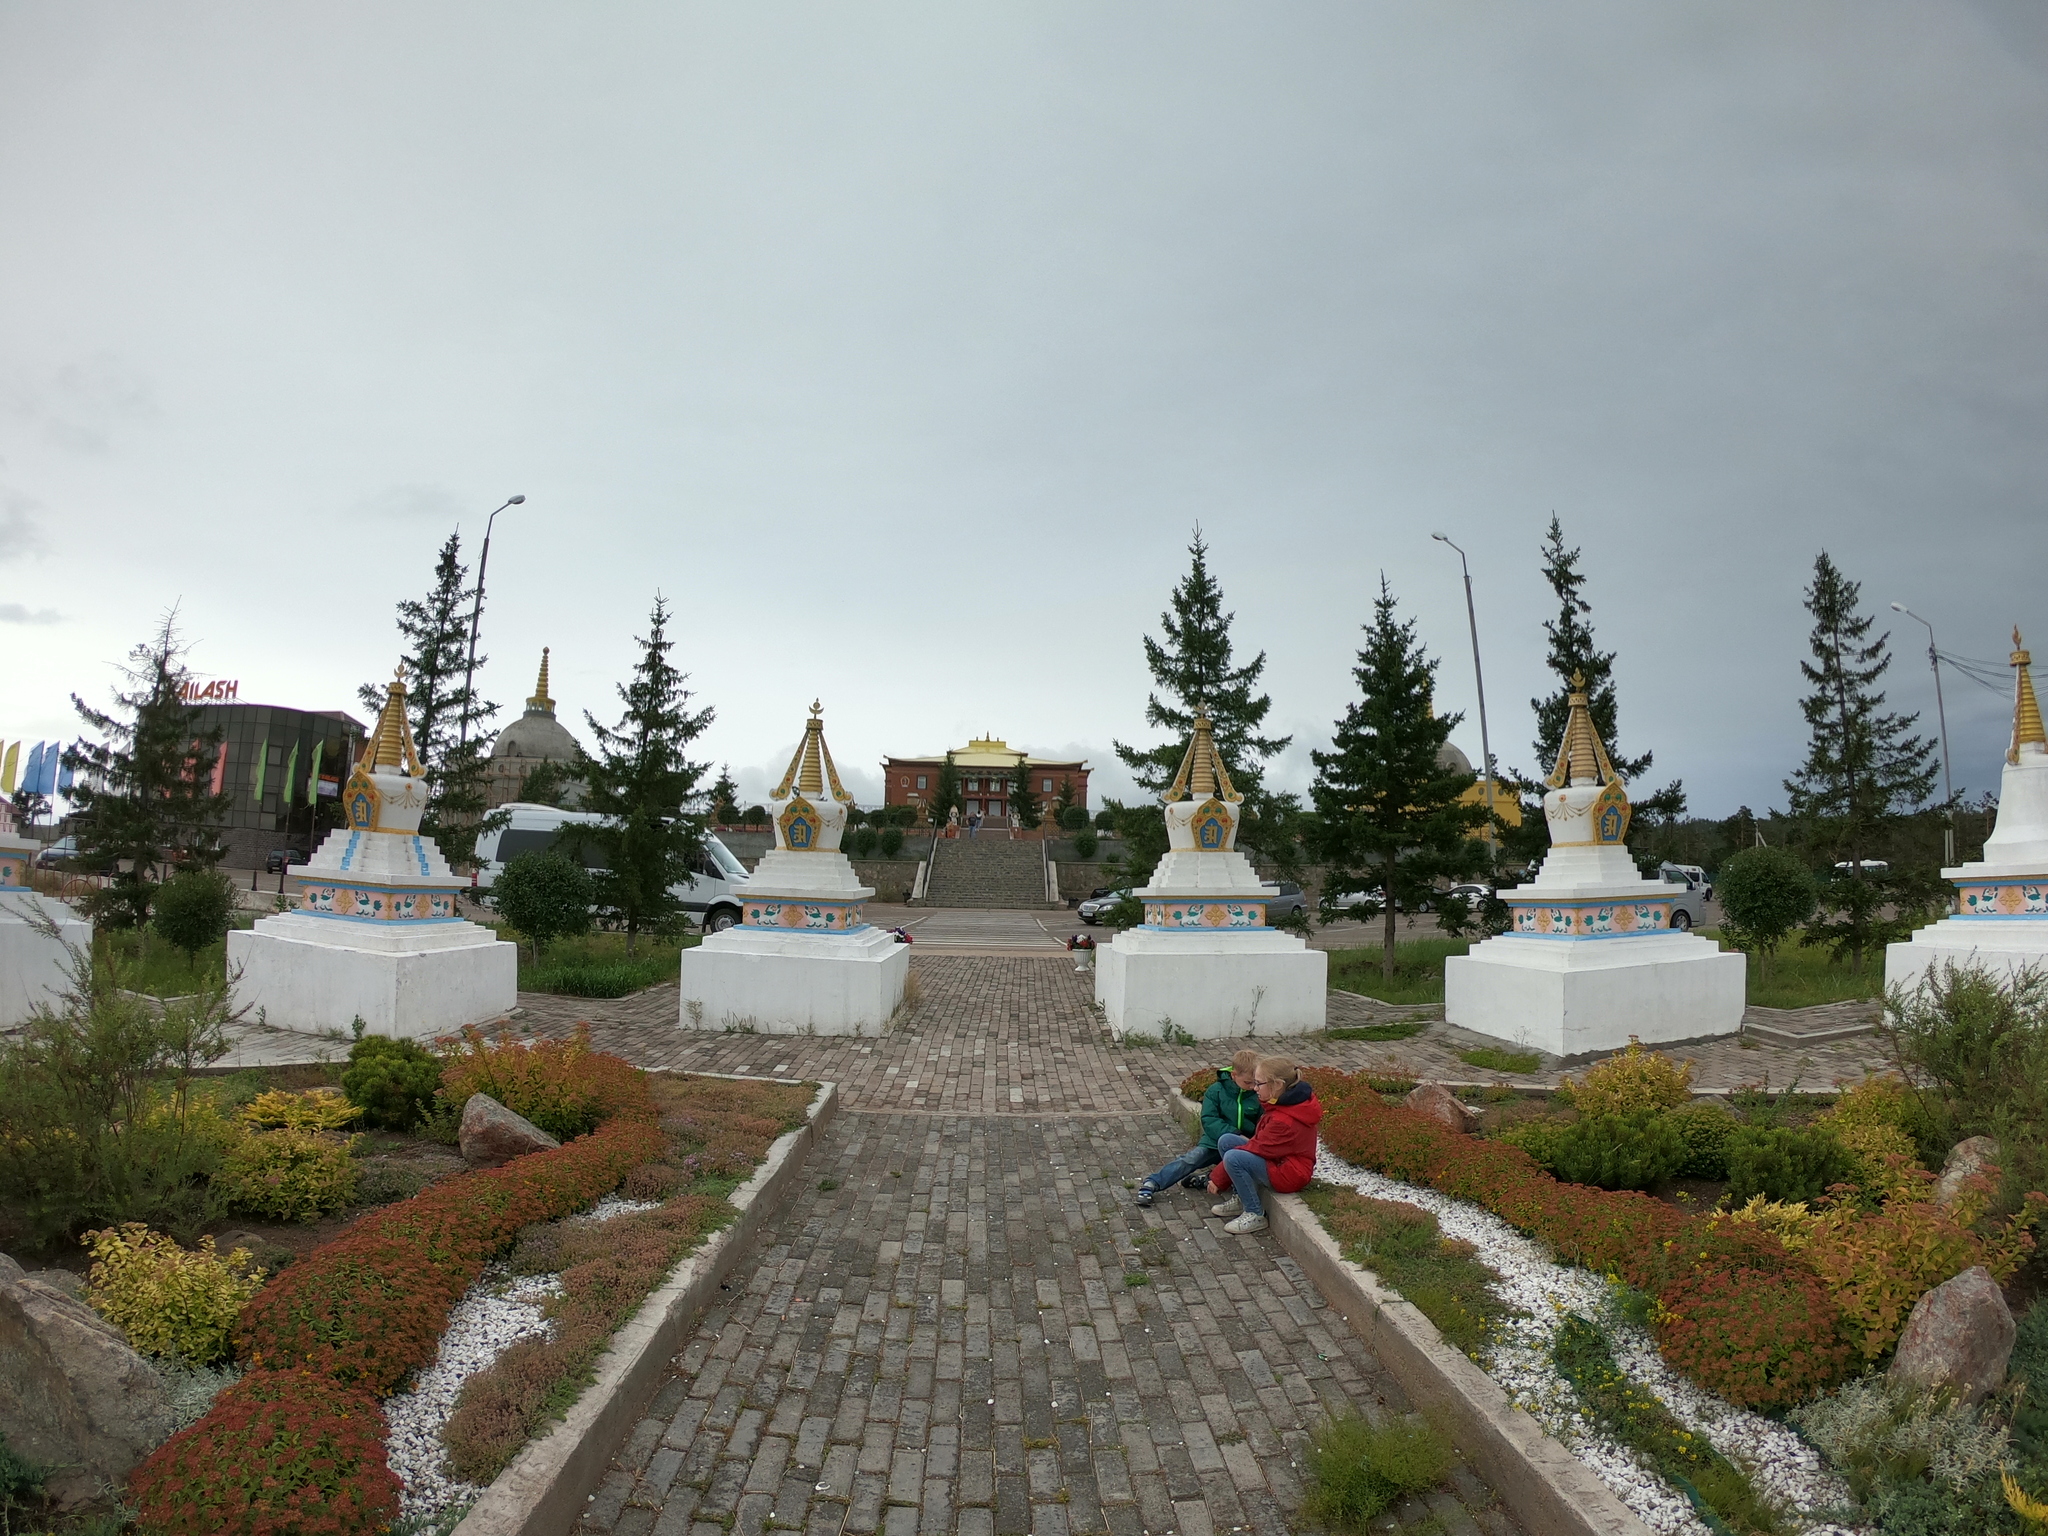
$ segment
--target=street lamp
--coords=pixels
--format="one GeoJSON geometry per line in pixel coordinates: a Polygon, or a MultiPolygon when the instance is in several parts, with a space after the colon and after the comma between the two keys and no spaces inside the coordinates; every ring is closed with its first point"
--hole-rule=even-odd
{"type": "Polygon", "coordinates": [[[1900,602],[1894,601],[1889,607],[1923,624],[1928,629],[1929,637],[1928,653],[1936,687],[1938,717],[1940,725],[1945,796],[1947,803],[1948,826],[1945,830],[1945,866],[1953,866],[1955,862],[1955,811],[1938,653],[1932,624],[1900,602]]]}
{"type": "Polygon", "coordinates": [[[468,645],[465,675],[465,693],[460,728],[460,745],[466,747],[471,708],[475,654],[491,532],[496,515],[511,506],[523,504],[525,496],[515,494],[489,516],[478,567],[478,584],[475,595],[468,645]]]}
{"type": "Polygon", "coordinates": [[[1489,818],[1487,837],[1489,848],[1493,846],[1496,834],[1494,823],[1494,788],[1481,665],[1471,578],[1465,552],[1442,532],[1431,534],[1433,540],[1444,543],[1459,554],[1464,575],[1464,582],[1473,652],[1482,739],[1482,776],[1485,789],[1485,803],[1489,818]]]}

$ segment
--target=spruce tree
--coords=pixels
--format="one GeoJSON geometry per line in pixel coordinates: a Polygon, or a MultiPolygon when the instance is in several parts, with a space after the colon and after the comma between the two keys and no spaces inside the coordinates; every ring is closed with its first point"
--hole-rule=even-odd
{"type": "Polygon", "coordinates": [[[1144,656],[1155,686],[1147,698],[1146,725],[1168,732],[1166,741],[1147,749],[1116,742],[1114,748],[1141,787],[1155,796],[1167,789],[1184,755],[1197,712],[1207,712],[1217,745],[1247,811],[1237,840],[1248,849],[1291,868],[1294,833],[1299,814],[1298,796],[1267,791],[1261,782],[1264,762],[1290,745],[1292,737],[1268,738],[1259,733],[1272,704],[1269,695],[1256,691],[1267,659],[1263,651],[1244,665],[1236,665],[1230,633],[1235,614],[1223,610],[1223,592],[1208,568],[1206,544],[1198,526],[1189,545],[1190,570],[1170,595],[1170,607],[1160,615],[1163,640],[1143,636],[1144,656]]]}
{"type": "Polygon", "coordinates": [[[732,825],[737,823],[741,814],[737,800],[737,787],[727,764],[722,766],[719,775],[710,792],[712,816],[715,823],[721,825],[732,825]]]}
{"type": "Polygon", "coordinates": [[[953,753],[949,751],[941,764],[928,808],[928,812],[935,830],[945,826],[949,812],[963,805],[960,786],[960,779],[953,753]]]}
{"type": "MultiPolygon", "coordinates": [[[[1543,625],[1550,641],[1546,663],[1559,682],[1547,697],[1530,700],[1538,728],[1534,746],[1538,777],[1548,772],[1559,752],[1568,718],[1571,680],[1576,673],[1584,677],[1589,713],[1617,773],[1632,785],[1652,768],[1653,752],[1629,759],[1619,750],[1617,693],[1611,673],[1616,653],[1599,651],[1588,616],[1592,609],[1582,593],[1586,578],[1579,568],[1581,548],[1565,549],[1560,520],[1554,513],[1541,551],[1544,575],[1560,603],[1558,616],[1543,625]]],[[[1685,812],[1686,800],[1681,779],[1652,794],[1631,790],[1632,811],[1639,822],[1676,818],[1685,812]]],[[[1540,816],[1533,830],[1541,830],[1540,816]]]]}
{"type": "Polygon", "coordinates": [[[233,804],[233,788],[212,789],[225,735],[203,706],[187,705],[181,694],[190,674],[184,662],[188,648],[178,630],[175,607],[164,615],[153,638],[133,648],[121,673],[127,685],[114,691],[114,712],[97,711],[74,694],[71,701],[83,722],[103,740],[76,740],[62,756],[77,778],[68,794],[74,808],[80,857],[90,864],[120,860],[110,885],[90,903],[93,918],[117,926],[139,926],[148,921],[154,891],[172,868],[212,868],[225,853],[216,833],[233,804]]]}
{"type": "MultiPolygon", "coordinates": [[[[428,798],[421,831],[435,839],[451,864],[471,863],[485,805],[484,781],[487,755],[484,726],[498,711],[497,704],[477,699],[469,681],[468,654],[471,606],[476,590],[466,587],[467,567],[460,560],[460,531],[451,534],[438,553],[432,586],[424,598],[403,600],[396,605],[410,723],[428,787],[428,798]]],[[[367,684],[358,689],[361,702],[373,715],[382,708],[386,687],[367,684]]],[[[479,656],[475,665],[482,668],[489,658],[479,656]]]]}
{"type": "Polygon", "coordinates": [[[1009,797],[1009,807],[1013,825],[1028,830],[1035,829],[1042,823],[1037,798],[1031,787],[1027,762],[1021,756],[1012,774],[1009,797]]]}
{"type": "Polygon", "coordinates": [[[1865,871],[1875,837],[1931,794],[1938,773],[1931,740],[1910,733],[1919,715],[1884,711],[1886,696],[1877,686],[1891,663],[1887,631],[1871,638],[1874,619],[1859,612],[1860,583],[1848,580],[1823,550],[1803,599],[1815,622],[1809,639],[1813,660],[1799,664],[1811,691],[1800,703],[1811,734],[1805,763],[1785,782],[1791,814],[1803,821],[1805,837],[1828,864],[1847,862],[1847,874],[1823,887],[1822,902],[1828,917],[1808,927],[1803,943],[1826,943],[1860,970],[1864,952],[1903,934],[1927,899],[1928,881],[1917,871],[1865,871]],[[1881,917],[1886,905],[1902,904],[1907,910],[1891,919],[1881,917]]]}
{"type": "Polygon", "coordinates": [[[1325,893],[1377,892],[1366,911],[1383,916],[1383,975],[1394,974],[1397,910],[1427,900],[1438,877],[1462,877],[1484,866],[1487,852],[1473,834],[1485,819],[1484,807],[1460,800],[1476,777],[1439,765],[1439,754],[1463,715],[1435,715],[1431,702],[1436,663],[1417,640],[1413,621],[1397,622],[1396,605],[1384,575],[1354,672],[1361,694],[1336,724],[1331,750],[1311,752],[1318,773],[1311,794],[1317,818],[1314,840],[1326,867],[1325,893]]]}

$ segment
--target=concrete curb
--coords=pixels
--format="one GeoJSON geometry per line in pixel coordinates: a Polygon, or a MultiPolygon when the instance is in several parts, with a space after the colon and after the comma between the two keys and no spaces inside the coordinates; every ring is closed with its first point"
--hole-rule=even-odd
{"type": "MultiPolygon", "coordinates": [[[[778,1138],[755,1173],[729,1198],[742,1214],[686,1258],[619,1329],[594,1365],[594,1379],[558,1425],[528,1444],[484,1492],[456,1528],[453,1536],[564,1536],[572,1530],[615,1454],[657,1391],[662,1378],[699,1314],[717,1297],[722,1282],[752,1247],[754,1237],[793,1193],[815,1141],[840,1107],[836,1083],[822,1083],[810,1106],[805,1125],[778,1138]]],[[[729,1074],[689,1073],[703,1078],[729,1074]]]]}
{"type": "MultiPolygon", "coordinates": [[[[1343,1258],[1338,1245],[1298,1195],[1273,1195],[1266,1201],[1271,1233],[1387,1368],[1416,1408],[1443,1430],[1531,1536],[1652,1536],[1649,1530],[1594,1473],[1542,1430],[1533,1418],[1510,1403],[1504,1390],[1472,1361],[1446,1342],[1432,1322],[1369,1271],[1343,1258]]],[[[1199,1117],[1199,1107],[1176,1092],[1172,1105],[1181,1118],[1199,1117]]]]}

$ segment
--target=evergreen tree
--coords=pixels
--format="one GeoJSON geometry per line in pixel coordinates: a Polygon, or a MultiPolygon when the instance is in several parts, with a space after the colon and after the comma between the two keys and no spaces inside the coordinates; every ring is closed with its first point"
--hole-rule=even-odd
{"type": "Polygon", "coordinates": [[[1800,664],[1811,691],[1800,703],[1811,733],[1806,761],[1785,784],[1791,813],[1802,820],[1806,837],[1827,863],[1847,862],[1846,878],[1829,882],[1821,897],[1828,918],[1808,927],[1803,943],[1826,943],[1860,970],[1863,953],[1899,936],[1901,922],[1911,924],[1927,897],[1928,882],[1917,872],[1887,871],[1882,878],[1864,868],[1874,837],[1931,794],[1938,773],[1931,740],[1910,734],[1918,715],[1883,711],[1886,696],[1877,686],[1890,664],[1887,631],[1870,639],[1874,619],[1859,612],[1860,583],[1848,580],[1823,550],[1803,599],[1815,623],[1809,639],[1814,661],[1800,664]],[[1908,910],[1890,920],[1881,916],[1886,905],[1901,904],[1908,910]]]}
{"type": "Polygon", "coordinates": [[[1144,655],[1156,689],[1147,695],[1146,725],[1168,732],[1165,742],[1145,749],[1116,742],[1115,749],[1140,786],[1156,796],[1170,784],[1192,735],[1196,713],[1205,711],[1212,722],[1216,744],[1244,801],[1246,815],[1238,834],[1239,844],[1290,869],[1300,804],[1296,795],[1266,791],[1262,780],[1263,764],[1291,744],[1292,737],[1270,738],[1258,734],[1271,707],[1270,695],[1256,691],[1267,659],[1263,651],[1242,666],[1235,665],[1230,631],[1235,615],[1222,609],[1223,593],[1207,566],[1207,548],[1198,526],[1189,547],[1190,571],[1172,591],[1169,608],[1161,615],[1163,641],[1143,636],[1144,655]]]}
{"type": "Polygon", "coordinates": [[[963,806],[959,776],[953,753],[949,751],[941,765],[929,805],[928,810],[934,828],[944,828],[949,812],[963,806]]]}
{"type": "Polygon", "coordinates": [[[68,794],[75,812],[80,857],[91,866],[105,860],[121,860],[110,885],[92,900],[90,916],[121,927],[146,923],[156,886],[171,868],[211,868],[224,855],[215,830],[231,810],[235,790],[212,788],[225,736],[203,707],[186,704],[181,693],[189,676],[175,608],[165,614],[153,639],[134,647],[121,671],[127,687],[115,689],[113,713],[94,709],[74,694],[71,699],[80,719],[103,740],[78,740],[65,750],[62,761],[78,777],[68,794]]]}
{"type": "Polygon", "coordinates": [[[1037,798],[1030,785],[1027,760],[1020,758],[1013,771],[1009,797],[1009,807],[1013,825],[1028,830],[1035,829],[1042,823],[1037,798]]]}
{"type": "MultiPolygon", "coordinates": [[[[497,704],[477,699],[468,679],[469,613],[476,591],[465,586],[467,567],[460,560],[460,531],[451,534],[438,554],[432,587],[423,599],[404,599],[396,606],[411,727],[429,790],[421,831],[435,839],[451,863],[470,864],[485,806],[484,780],[487,756],[483,726],[498,712],[497,704]]],[[[386,687],[367,684],[358,689],[361,702],[373,715],[382,708],[386,687]]],[[[482,667],[489,658],[479,657],[475,665],[482,667]]]]}
{"type": "Polygon", "coordinates": [[[587,808],[605,820],[574,829],[578,838],[603,850],[606,867],[595,872],[598,910],[626,930],[629,955],[639,932],[672,930],[683,908],[671,889],[686,882],[705,854],[706,821],[697,784],[710,765],[687,760],[686,750],[714,718],[710,708],[690,713],[685,678],[668,660],[674,643],[667,638],[668,605],[657,595],[632,681],[617,690],[627,709],[615,730],[606,728],[585,711],[599,754],[582,762],[587,808]]]}
{"type": "Polygon", "coordinates": [[[741,814],[737,800],[737,787],[728,765],[723,765],[710,793],[713,821],[719,825],[732,825],[737,823],[741,814]]]}
{"type": "MultiPolygon", "coordinates": [[[[1581,593],[1587,579],[1579,568],[1580,548],[1565,549],[1560,521],[1554,513],[1542,549],[1543,573],[1560,603],[1558,617],[1544,624],[1550,642],[1546,663],[1559,682],[1548,697],[1530,700],[1536,721],[1536,778],[1548,773],[1558,754],[1568,719],[1572,677],[1579,673],[1585,680],[1590,718],[1608,749],[1614,770],[1632,785],[1653,766],[1653,752],[1629,759],[1618,749],[1618,700],[1611,672],[1616,653],[1599,651],[1587,616],[1592,609],[1581,593]]],[[[1631,791],[1632,814],[1639,823],[1683,816],[1687,804],[1681,779],[1652,794],[1631,791]]],[[[1542,838],[1536,856],[1547,848],[1547,838],[1542,838]]],[[[1543,825],[1539,814],[1534,831],[1543,825]]]]}
{"type": "Polygon", "coordinates": [[[1367,910],[1383,916],[1383,975],[1393,975],[1397,910],[1428,898],[1439,876],[1461,877],[1485,866],[1487,852],[1472,834],[1486,820],[1483,806],[1460,803],[1476,778],[1439,765],[1439,754],[1462,715],[1436,716],[1431,705],[1436,663],[1416,639],[1414,621],[1399,622],[1385,576],[1354,672],[1361,694],[1336,724],[1331,750],[1311,752],[1318,774],[1311,793],[1317,817],[1314,839],[1327,868],[1325,891],[1331,895],[1362,890],[1378,894],[1367,910]]]}

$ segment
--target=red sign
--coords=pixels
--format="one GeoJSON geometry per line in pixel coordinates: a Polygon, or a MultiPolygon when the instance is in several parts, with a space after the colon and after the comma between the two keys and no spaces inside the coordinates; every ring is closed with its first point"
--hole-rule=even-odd
{"type": "Polygon", "coordinates": [[[234,702],[238,699],[239,680],[213,679],[202,682],[195,679],[189,679],[182,685],[180,694],[181,702],[188,704],[210,704],[234,702]]]}

